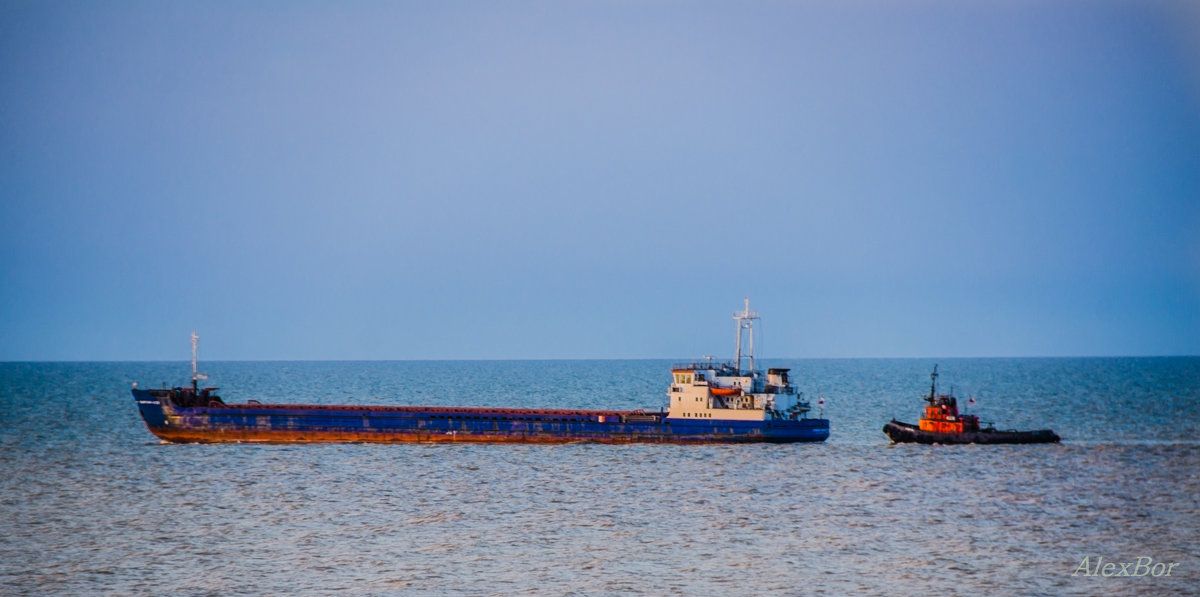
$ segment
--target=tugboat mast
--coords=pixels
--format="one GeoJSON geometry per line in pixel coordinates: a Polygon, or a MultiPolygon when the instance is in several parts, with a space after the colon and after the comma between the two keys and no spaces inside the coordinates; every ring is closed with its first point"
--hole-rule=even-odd
{"type": "Polygon", "coordinates": [[[931,381],[932,379],[930,395],[925,399],[932,404],[935,400],[936,394],[936,381],[938,376],[937,369],[937,364],[935,364],[933,371],[931,374],[931,381]]]}
{"type": "Polygon", "coordinates": [[[755,312],[750,311],[748,297],[744,297],[744,309],[739,312],[735,312],[734,318],[737,323],[736,356],[736,369],[740,375],[741,370],[743,329],[749,330],[749,356],[751,375],[755,369],[754,350],[753,320],[760,319],[759,314],[755,312]]]}

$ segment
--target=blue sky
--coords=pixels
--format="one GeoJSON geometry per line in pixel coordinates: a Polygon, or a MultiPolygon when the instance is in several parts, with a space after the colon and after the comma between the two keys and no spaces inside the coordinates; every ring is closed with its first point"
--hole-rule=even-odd
{"type": "Polygon", "coordinates": [[[0,360],[171,360],[187,358],[193,328],[210,359],[666,358],[732,353],[734,312],[746,295],[764,316],[759,355],[785,357],[1148,355],[1200,354],[1200,11],[1193,2],[1048,2],[210,2],[4,2],[0,17],[0,360]]]}

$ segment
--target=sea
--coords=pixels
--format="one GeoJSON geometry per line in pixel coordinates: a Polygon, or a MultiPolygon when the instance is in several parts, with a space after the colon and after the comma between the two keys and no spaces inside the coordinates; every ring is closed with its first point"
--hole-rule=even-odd
{"type": "MultiPolygon", "coordinates": [[[[189,362],[0,363],[0,595],[1020,595],[1200,595],[1200,357],[1158,358],[862,359],[760,361],[759,367],[790,367],[796,384],[831,423],[831,437],[823,443],[779,445],[456,445],[450,444],[172,445],[159,442],[141,422],[129,388],[187,384],[189,362]],[[941,391],[952,391],[969,411],[1002,429],[1054,429],[1062,444],[1010,446],[891,445],[880,429],[889,419],[916,422],[936,362],[941,391]]],[[[215,362],[201,364],[226,401],[653,409],[665,407],[671,361],[661,360],[551,361],[215,362]]]]}

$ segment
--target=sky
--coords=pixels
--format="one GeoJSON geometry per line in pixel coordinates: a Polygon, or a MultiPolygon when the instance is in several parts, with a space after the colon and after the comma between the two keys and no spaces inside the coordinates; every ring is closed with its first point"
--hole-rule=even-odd
{"type": "Polygon", "coordinates": [[[0,360],[187,360],[192,330],[200,334],[202,359],[229,360],[678,358],[733,354],[735,312],[746,296],[763,318],[755,340],[760,358],[1200,355],[1200,5],[1182,0],[917,2],[451,1],[441,2],[0,2],[0,360]]]}

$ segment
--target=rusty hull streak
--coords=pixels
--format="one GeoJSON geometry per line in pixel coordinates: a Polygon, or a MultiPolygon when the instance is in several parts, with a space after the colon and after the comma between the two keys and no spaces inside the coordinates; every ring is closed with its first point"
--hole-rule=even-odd
{"type": "Polygon", "coordinates": [[[607,434],[591,438],[567,437],[532,434],[490,434],[463,432],[405,432],[383,431],[374,432],[352,431],[302,431],[276,430],[264,431],[247,429],[198,431],[175,428],[158,428],[150,430],[159,438],[169,443],[252,443],[275,444],[304,443],[529,443],[546,444],[591,443],[619,444],[640,443],[748,443],[767,440],[749,437],[709,436],[673,437],[642,435],[638,436],[607,434]]]}

